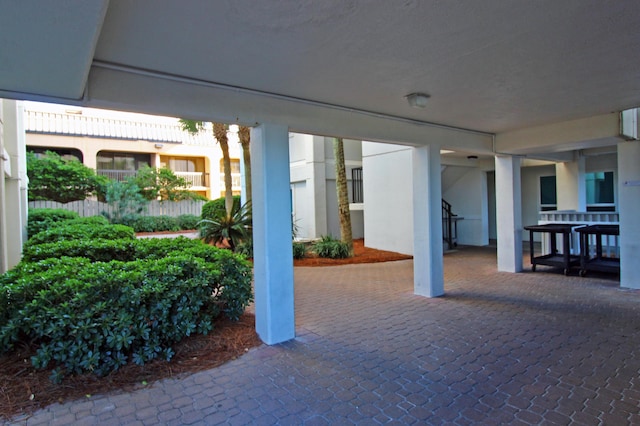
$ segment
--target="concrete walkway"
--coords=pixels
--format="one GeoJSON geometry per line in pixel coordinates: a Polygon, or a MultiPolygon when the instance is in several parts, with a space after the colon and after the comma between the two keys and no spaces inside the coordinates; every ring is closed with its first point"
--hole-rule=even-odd
{"type": "Polygon", "coordinates": [[[412,261],[316,268],[295,268],[298,338],[285,344],[255,348],[244,356],[221,367],[177,380],[165,380],[133,393],[108,395],[49,407],[28,418],[16,419],[16,424],[98,424],[102,425],[137,424],[234,424],[282,425],[365,424],[558,424],[611,425],[640,424],[640,291],[619,289],[616,278],[565,276],[545,270],[518,274],[496,273],[495,250],[467,248],[445,256],[446,296],[434,300],[412,295],[412,261]]]}

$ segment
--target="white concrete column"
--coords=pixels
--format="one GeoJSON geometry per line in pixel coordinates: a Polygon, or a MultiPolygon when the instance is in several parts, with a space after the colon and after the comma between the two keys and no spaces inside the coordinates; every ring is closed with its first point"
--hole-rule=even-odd
{"type": "Polygon", "coordinates": [[[4,102],[0,99],[0,273],[4,273],[8,270],[7,253],[8,242],[7,239],[7,219],[6,208],[7,204],[5,187],[5,183],[11,176],[10,156],[4,147],[4,128],[5,124],[4,109],[4,102]]]}
{"type": "Polygon", "coordinates": [[[522,226],[522,218],[520,158],[516,157],[497,155],[495,159],[496,191],[497,251],[498,271],[515,272],[523,271],[522,226]]]}
{"type": "Polygon", "coordinates": [[[442,216],[441,165],[439,147],[430,145],[412,149],[413,185],[413,228],[414,246],[413,250],[414,260],[414,294],[430,297],[435,297],[444,295],[443,251],[442,216]]]}
{"type": "Polygon", "coordinates": [[[270,345],[286,341],[295,337],[294,293],[291,213],[288,127],[277,125],[263,124],[251,129],[253,228],[256,329],[262,341],[270,345]]]}
{"type": "Polygon", "coordinates": [[[640,142],[620,142],[617,150],[618,160],[618,194],[619,200],[618,204],[620,227],[620,283],[621,287],[640,289],[640,282],[638,261],[640,257],[640,142]]]}
{"type": "Polygon", "coordinates": [[[586,211],[586,192],[585,169],[585,157],[581,155],[577,154],[577,158],[572,162],[556,163],[556,176],[557,210],[565,210],[586,211]]]}
{"type": "Polygon", "coordinates": [[[326,235],[328,233],[327,214],[327,183],[326,170],[325,147],[324,138],[317,136],[311,136],[309,141],[307,141],[307,151],[308,159],[311,163],[312,172],[312,176],[307,185],[308,189],[312,191],[309,201],[312,205],[311,211],[314,219],[310,222],[310,235],[316,238],[326,235]]]}
{"type": "Polygon", "coordinates": [[[2,210],[4,224],[1,237],[5,262],[0,268],[9,269],[17,265],[21,258],[23,241],[26,235],[26,213],[27,209],[26,190],[26,151],[22,109],[16,101],[3,100],[3,140],[4,150],[8,155],[8,163],[11,171],[10,175],[4,174],[4,203],[2,210]]]}

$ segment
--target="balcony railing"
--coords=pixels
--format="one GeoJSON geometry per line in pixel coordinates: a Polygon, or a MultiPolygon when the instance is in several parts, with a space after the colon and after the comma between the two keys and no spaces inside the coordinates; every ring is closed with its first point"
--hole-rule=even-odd
{"type": "MultiPolygon", "coordinates": [[[[241,189],[241,174],[239,173],[233,173],[231,174],[232,182],[232,187],[233,191],[240,191],[241,189]]],[[[220,173],[220,187],[224,189],[225,186],[224,181],[224,173],[220,173]]]]}
{"type": "MultiPolygon", "coordinates": [[[[174,172],[175,175],[186,180],[191,187],[209,187],[209,174],[204,172],[174,172]]],[[[124,181],[126,178],[135,176],[137,172],[132,170],[121,170],[99,169],[96,174],[106,176],[110,179],[117,181],[124,181]]]]}
{"type": "Polygon", "coordinates": [[[184,179],[193,187],[209,187],[208,178],[209,174],[202,172],[174,172],[175,175],[184,179]]]}
{"type": "Polygon", "coordinates": [[[123,170],[103,169],[99,169],[95,172],[99,175],[105,176],[112,180],[119,181],[123,181],[129,177],[133,177],[137,174],[135,170],[123,170]]]}

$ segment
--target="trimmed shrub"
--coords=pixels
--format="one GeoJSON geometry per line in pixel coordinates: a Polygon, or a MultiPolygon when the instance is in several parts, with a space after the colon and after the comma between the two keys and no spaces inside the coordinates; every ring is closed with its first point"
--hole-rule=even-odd
{"type": "Polygon", "coordinates": [[[320,257],[333,259],[346,258],[349,256],[349,250],[347,244],[339,240],[337,240],[332,237],[327,235],[322,237],[320,241],[314,243],[313,248],[314,252],[320,257]]]}
{"type": "Polygon", "coordinates": [[[92,239],[109,239],[113,240],[120,239],[135,239],[135,234],[132,228],[122,225],[105,225],[85,224],[67,225],[63,222],[61,225],[42,231],[30,238],[25,245],[25,246],[69,240],[92,239]]]}
{"type": "Polygon", "coordinates": [[[68,257],[81,257],[89,259],[93,261],[102,261],[107,262],[113,260],[130,261],[135,259],[136,247],[137,240],[125,239],[116,240],[96,239],[92,240],[84,239],[78,240],[67,240],[49,243],[46,243],[24,246],[22,262],[37,262],[46,259],[68,257]]]}
{"type": "Polygon", "coordinates": [[[307,249],[306,245],[304,243],[298,242],[293,242],[293,258],[296,259],[302,259],[306,257],[307,249]]]}
{"type": "Polygon", "coordinates": [[[149,232],[172,231],[177,231],[181,229],[178,226],[176,218],[168,216],[137,216],[127,221],[126,224],[134,229],[135,232],[149,232]]]}
{"type": "Polygon", "coordinates": [[[198,227],[198,222],[200,221],[200,217],[195,215],[187,214],[183,214],[176,218],[178,226],[180,230],[196,230],[198,227]]]}
{"type": "MultiPolygon", "coordinates": [[[[31,361],[35,368],[53,368],[51,379],[57,383],[67,374],[92,372],[100,376],[115,370],[130,361],[141,365],[155,358],[170,359],[173,355],[172,344],[193,333],[207,334],[212,328],[214,319],[221,313],[236,320],[253,299],[251,287],[251,267],[246,261],[230,252],[184,238],[176,243],[167,243],[165,248],[172,246],[176,249],[160,260],[151,255],[147,259],[128,262],[96,262],[87,258],[46,259],[36,263],[23,263],[0,277],[0,316],[3,326],[0,330],[0,352],[6,352],[16,344],[30,342],[38,347],[31,361]]],[[[150,254],[155,253],[161,244],[152,239],[131,242],[150,254]]]]}
{"type": "Polygon", "coordinates": [[[103,216],[89,216],[85,217],[81,217],[74,219],[68,220],[56,226],[62,225],[66,225],[64,226],[71,225],[109,225],[109,222],[107,218],[103,216]]]}
{"type": "Polygon", "coordinates": [[[41,209],[29,209],[28,214],[28,219],[27,230],[29,237],[30,237],[44,230],[48,229],[57,223],[79,218],[79,215],[75,212],[62,209],[49,209],[43,208],[41,209]]]}
{"type": "MultiPolygon", "coordinates": [[[[225,203],[225,199],[226,198],[222,197],[217,199],[209,201],[203,205],[201,213],[201,218],[209,220],[215,220],[220,217],[221,214],[226,214],[225,203]]],[[[233,196],[234,204],[233,212],[234,211],[238,210],[240,207],[241,200],[240,196],[233,196]]]]}

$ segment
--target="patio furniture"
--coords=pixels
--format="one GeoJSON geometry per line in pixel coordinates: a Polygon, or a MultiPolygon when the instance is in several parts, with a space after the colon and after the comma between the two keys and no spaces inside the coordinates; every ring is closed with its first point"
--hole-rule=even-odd
{"type": "Polygon", "coordinates": [[[580,276],[584,277],[588,270],[595,271],[615,273],[620,273],[620,259],[609,255],[603,256],[603,236],[619,236],[619,225],[609,225],[599,224],[579,228],[575,230],[580,234],[580,276]],[[590,251],[590,237],[595,237],[595,256],[591,256],[590,251]]]}
{"type": "Polygon", "coordinates": [[[530,258],[532,266],[532,271],[535,271],[537,265],[543,265],[563,268],[564,275],[568,275],[571,267],[580,265],[580,257],[576,255],[572,255],[570,251],[570,241],[573,228],[583,225],[577,224],[571,224],[555,223],[551,224],[524,226],[524,229],[530,231],[529,245],[530,243],[530,258]],[[547,233],[551,234],[549,239],[550,241],[550,253],[535,256],[534,247],[534,232],[547,233]],[[558,253],[557,242],[557,234],[562,235],[562,252],[558,253]]]}

